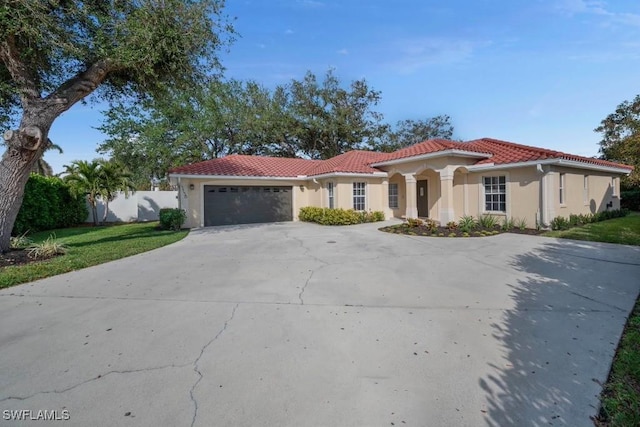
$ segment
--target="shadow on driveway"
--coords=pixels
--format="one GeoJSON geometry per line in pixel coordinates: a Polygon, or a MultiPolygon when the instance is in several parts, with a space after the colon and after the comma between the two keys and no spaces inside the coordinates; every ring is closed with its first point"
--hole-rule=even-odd
{"type": "Polygon", "coordinates": [[[640,287],[640,249],[596,243],[552,240],[531,253],[513,256],[511,266],[527,275],[510,286],[515,308],[506,311],[502,320],[492,324],[494,338],[500,342],[506,362],[504,366],[489,365],[493,373],[478,381],[486,396],[485,420],[489,426],[522,425],[593,425],[589,418],[598,412],[601,385],[606,379],[626,318],[633,307],[640,287]]]}

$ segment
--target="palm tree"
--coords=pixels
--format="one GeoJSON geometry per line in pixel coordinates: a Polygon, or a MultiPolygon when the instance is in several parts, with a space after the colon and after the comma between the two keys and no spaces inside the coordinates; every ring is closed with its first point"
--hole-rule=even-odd
{"type": "Polygon", "coordinates": [[[109,202],[113,201],[117,196],[117,192],[123,191],[127,199],[130,192],[135,192],[135,187],[131,177],[132,176],[126,169],[116,162],[100,160],[101,186],[100,197],[106,205],[103,214],[102,223],[106,222],[109,207],[109,202]]]}
{"type": "Polygon", "coordinates": [[[102,181],[101,172],[101,160],[93,160],[90,162],[82,160],[76,160],[69,165],[65,165],[65,171],[66,175],[63,179],[69,184],[76,194],[81,195],[86,195],[88,201],[91,207],[94,225],[98,226],[97,201],[101,194],[102,181]]]}
{"type": "Polygon", "coordinates": [[[116,198],[119,191],[124,192],[126,197],[135,190],[134,184],[131,180],[131,175],[122,166],[117,163],[100,159],[95,159],[90,162],[80,160],[71,162],[71,165],[65,165],[65,171],[66,175],[64,179],[74,190],[78,194],[86,195],[88,201],[91,207],[94,225],[99,225],[98,219],[97,204],[99,199],[103,201],[105,206],[102,222],[105,223],[108,213],[108,204],[116,198]]]}

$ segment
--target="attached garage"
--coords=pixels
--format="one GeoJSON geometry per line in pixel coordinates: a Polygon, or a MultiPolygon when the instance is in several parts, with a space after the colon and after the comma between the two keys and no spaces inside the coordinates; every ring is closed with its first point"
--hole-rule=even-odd
{"type": "Polygon", "coordinates": [[[293,221],[293,190],[291,186],[224,186],[204,185],[204,226],[210,226],[293,221]]]}

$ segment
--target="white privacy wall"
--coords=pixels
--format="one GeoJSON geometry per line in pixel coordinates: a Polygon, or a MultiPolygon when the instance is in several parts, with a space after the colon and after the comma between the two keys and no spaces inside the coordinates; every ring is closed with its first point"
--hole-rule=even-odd
{"type": "MultiPolygon", "coordinates": [[[[124,193],[120,192],[114,200],[109,203],[109,211],[106,220],[108,222],[125,222],[148,221],[158,220],[159,210],[163,208],[178,208],[177,191],[137,191],[134,193],[130,193],[128,198],[125,197],[124,193]]],[[[98,202],[98,218],[100,222],[104,214],[104,204],[100,199],[98,202]]],[[[85,222],[93,222],[91,208],[87,202],[87,207],[90,212],[85,222]]]]}

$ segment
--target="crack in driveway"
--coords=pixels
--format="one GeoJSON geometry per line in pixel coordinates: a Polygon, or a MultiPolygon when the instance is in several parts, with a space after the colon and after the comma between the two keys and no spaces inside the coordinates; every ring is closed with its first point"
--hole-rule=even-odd
{"type": "Polygon", "coordinates": [[[190,363],[186,363],[181,365],[175,365],[175,364],[146,368],[127,370],[112,370],[76,384],[61,390],[51,390],[41,391],[25,396],[10,396],[0,399],[1,402],[12,400],[24,401],[41,394],[62,394],[81,386],[104,378],[113,374],[125,374],[147,372],[175,368],[184,368],[192,364],[190,363]]]}
{"type": "Polygon", "coordinates": [[[203,355],[207,348],[217,340],[226,330],[229,324],[233,319],[235,315],[236,311],[239,306],[239,303],[237,303],[232,310],[231,316],[226,320],[221,330],[208,342],[202,347],[200,353],[193,363],[193,370],[198,376],[198,378],[191,388],[189,394],[190,394],[190,398],[194,405],[194,412],[191,424],[192,427],[194,426],[197,418],[198,410],[198,404],[196,399],[194,395],[195,390],[203,378],[203,374],[199,369],[198,364],[203,355]]]}
{"type": "Polygon", "coordinates": [[[304,305],[303,295],[309,283],[315,272],[315,270],[311,270],[311,272],[305,283],[300,292],[298,296],[301,305],[304,305]]]}

